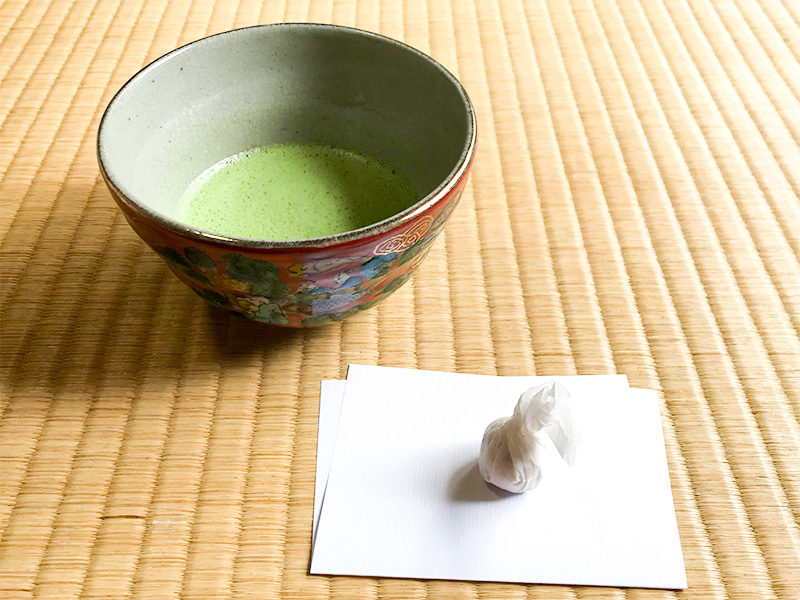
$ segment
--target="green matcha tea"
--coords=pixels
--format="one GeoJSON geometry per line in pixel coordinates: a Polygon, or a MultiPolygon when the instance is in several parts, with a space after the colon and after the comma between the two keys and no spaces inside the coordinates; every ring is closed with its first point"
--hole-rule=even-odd
{"type": "Polygon", "coordinates": [[[224,159],[208,169],[191,183],[177,204],[176,215],[178,220],[195,227],[228,236],[256,239],[301,239],[325,236],[353,230],[380,221],[406,209],[417,201],[417,194],[410,182],[387,164],[362,153],[321,144],[278,144],[246,151],[224,159]]]}

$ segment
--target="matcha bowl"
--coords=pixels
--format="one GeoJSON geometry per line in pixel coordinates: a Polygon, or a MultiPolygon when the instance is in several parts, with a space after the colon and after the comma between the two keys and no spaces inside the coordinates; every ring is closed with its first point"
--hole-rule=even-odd
{"type": "MultiPolygon", "coordinates": [[[[397,41],[358,29],[319,24],[274,24],[235,30],[198,40],[161,57],[137,73],[111,100],[98,131],[98,160],[106,184],[134,231],[165,260],[170,269],[204,300],[263,323],[295,327],[311,326],[339,320],[376,304],[403,284],[420,264],[460,198],[474,154],[476,138],[475,117],[467,95],[458,81],[433,59],[397,41]],[[323,145],[365,154],[396,170],[416,190],[409,202],[394,213],[354,229],[320,236],[276,240],[242,236],[192,225],[180,216],[179,202],[194,181],[215,164],[237,154],[274,145],[323,145]]],[[[313,213],[313,205],[297,211],[295,221],[313,213]]]]}

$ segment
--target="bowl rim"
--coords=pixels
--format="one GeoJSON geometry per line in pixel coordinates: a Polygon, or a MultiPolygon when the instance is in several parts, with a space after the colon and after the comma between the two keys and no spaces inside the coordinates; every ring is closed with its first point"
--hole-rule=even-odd
{"type": "Polygon", "coordinates": [[[293,249],[309,247],[322,248],[371,238],[400,227],[426,212],[449,194],[460,182],[470,167],[475,151],[477,135],[477,125],[475,111],[465,89],[458,79],[436,60],[412,46],[380,34],[348,26],[320,23],[273,23],[255,25],[226,31],[203,37],[176,48],[147,64],[130,77],[114,95],[104,111],[98,127],[96,150],[99,167],[105,182],[114,193],[115,198],[129,209],[180,235],[204,242],[234,246],[250,249],[293,249]],[[161,64],[194,46],[207,43],[214,38],[235,36],[269,28],[331,29],[372,38],[393,45],[418,56],[438,70],[453,86],[463,101],[467,114],[467,140],[455,165],[447,176],[435,189],[408,208],[381,221],[354,230],[322,237],[285,240],[258,239],[229,236],[190,226],[150,208],[123,190],[106,167],[104,159],[103,141],[107,118],[123,94],[139,80],[161,64]]]}

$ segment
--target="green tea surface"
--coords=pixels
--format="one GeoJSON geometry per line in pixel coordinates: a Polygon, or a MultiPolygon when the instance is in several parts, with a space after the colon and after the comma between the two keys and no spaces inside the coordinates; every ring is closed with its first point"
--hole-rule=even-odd
{"type": "Polygon", "coordinates": [[[389,165],[375,158],[355,151],[322,144],[280,144],[262,147],[237,154],[222,160],[205,171],[191,183],[177,204],[176,219],[195,228],[233,237],[280,240],[313,238],[351,231],[380,221],[402,211],[415,203],[418,198],[412,184],[389,165]]]}

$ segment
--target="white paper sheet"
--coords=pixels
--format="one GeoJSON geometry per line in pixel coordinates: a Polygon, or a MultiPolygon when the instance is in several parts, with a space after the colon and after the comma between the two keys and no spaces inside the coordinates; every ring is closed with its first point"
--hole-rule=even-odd
{"type": "Polygon", "coordinates": [[[319,519],[320,511],[323,501],[329,473],[333,457],[342,403],[346,386],[346,381],[338,381],[325,380],[321,382],[317,452],[312,533],[312,549],[314,545],[319,519]]]}
{"type": "Polygon", "coordinates": [[[539,488],[520,495],[509,495],[487,485],[478,474],[477,458],[484,427],[497,417],[510,414],[521,391],[550,377],[497,378],[354,365],[350,368],[340,418],[335,419],[338,386],[324,387],[321,408],[330,403],[320,421],[318,496],[321,506],[311,566],[311,573],[415,578],[648,587],[685,588],[686,579],[671,494],[656,393],[629,389],[625,377],[557,377],[572,393],[571,401],[583,441],[572,469],[552,455],[539,488]],[[328,459],[331,466],[322,498],[320,487],[328,459]]]}

